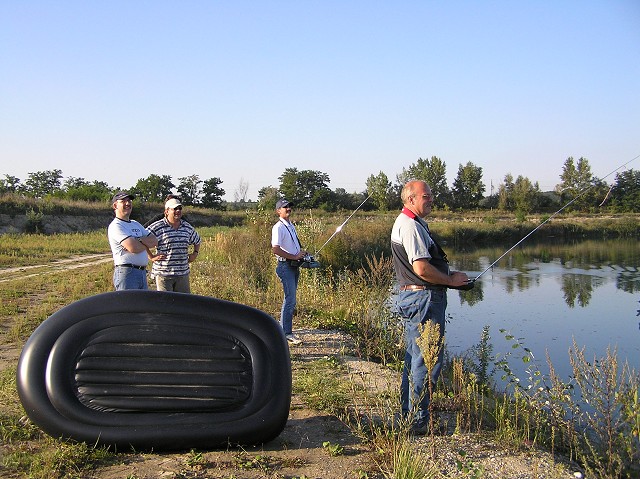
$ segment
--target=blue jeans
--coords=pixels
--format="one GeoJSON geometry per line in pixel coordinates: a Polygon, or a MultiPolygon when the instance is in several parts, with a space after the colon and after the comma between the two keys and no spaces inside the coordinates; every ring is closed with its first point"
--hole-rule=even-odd
{"type": "Polygon", "coordinates": [[[278,261],[276,268],[276,273],[282,283],[284,291],[284,299],[281,310],[280,323],[284,331],[285,335],[292,334],[292,324],[294,311],[296,304],[296,295],[299,277],[299,268],[290,266],[286,261],[278,261]]]}
{"type": "Polygon", "coordinates": [[[147,275],[146,270],[142,270],[128,267],[116,266],[113,275],[113,283],[116,291],[136,289],[148,290],[147,275]]]}
{"type": "Polygon", "coordinates": [[[429,379],[434,388],[441,371],[444,352],[444,348],[441,348],[436,364],[431,372],[432,377],[428,378],[428,371],[421,351],[416,341],[420,335],[420,326],[430,321],[439,325],[441,338],[444,334],[445,328],[445,312],[447,304],[446,289],[436,289],[434,290],[410,291],[400,291],[397,304],[398,311],[403,319],[405,328],[404,337],[406,350],[401,387],[401,397],[402,413],[406,417],[410,414],[414,414],[413,423],[418,426],[426,425],[429,419],[429,404],[430,400],[429,379]]]}

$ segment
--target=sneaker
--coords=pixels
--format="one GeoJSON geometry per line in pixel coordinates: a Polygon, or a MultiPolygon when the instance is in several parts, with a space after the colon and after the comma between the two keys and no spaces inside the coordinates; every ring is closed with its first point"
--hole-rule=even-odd
{"type": "Polygon", "coordinates": [[[289,344],[293,345],[297,345],[302,343],[302,341],[292,334],[289,334],[285,336],[289,344]]]}

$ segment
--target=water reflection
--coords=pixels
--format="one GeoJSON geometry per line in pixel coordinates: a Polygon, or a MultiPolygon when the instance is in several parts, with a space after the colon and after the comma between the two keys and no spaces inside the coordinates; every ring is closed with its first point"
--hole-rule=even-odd
{"type": "Polygon", "coordinates": [[[586,307],[589,303],[594,289],[598,284],[602,285],[604,283],[602,279],[583,275],[573,274],[565,274],[562,278],[562,290],[564,294],[564,298],[567,305],[572,308],[576,306],[576,302],[580,307],[586,307]]]}
{"type": "MultiPolygon", "coordinates": [[[[587,306],[595,289],[604,284],[603,278],[613,278],[617,289],[631,293],[640,291],[640,249],[636,240],[617,240],[599,241],[589,240],[578,243],[545,243],[519,247],[504,258],[489,271],[501,269],[508,273],[502,275],[506,292],[523,291],[540,285],[542,275],[563,275],[562,288],[568,307],[587,306]]],[[[456,258],[452,262],[454,269],[465,271],[472,277],[476,277],[483,271],[511,245],[505,245],[504,249],[500,247],[451,254],[456,258]]],[[[471,304],[482,300],[482,283],[481,279],[463,300],[471,304]]]]}
{"type": "MultiPolygon", "coordinates": [[[[640,334],[638,296],[640,289],[640,250],[636,240],[589,241],[571,244],[551,243],[523,245],[513,251],[481,277],[470,292],[450,290],[448,315],[451,319],[447,329],[447,346],[454,353],[462,353],[478,343],[484,325],[489,326],[496,353],[508,351],[511,346],[498,331],[507,330],[522,341],[543,362],[547,353],[561,376],[568,377],[571,373],[567,355],[573,339],[591,355],[601,357],[608,347],[617,348],[620,364],[627,360],[636,370],[640,370],[640,334]]],[[[505,245],[463,253],[453,252],[449,255],[454,269],[466,271],[474,278],[483,271],[511,245],[505,245]]]]}

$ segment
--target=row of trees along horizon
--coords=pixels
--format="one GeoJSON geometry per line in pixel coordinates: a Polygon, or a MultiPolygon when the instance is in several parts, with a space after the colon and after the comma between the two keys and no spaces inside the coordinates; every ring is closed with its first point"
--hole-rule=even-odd
{"type": "Polygon", "coordinates": [[[225,190],[221,188],[222,181],[218,176],[202,181],[198,174],[177,178],[177,186],[169,175],[150,175],[129,188],[113,188],[103,181],[72,177],[63,180],[62,170],[56,169],[30,173],[25,181],[7,174],[0,181],[0,195],[15,195],[38,199],[55,198],[75,201],[108,202],[116,190],[124,189],[135,195],[139,201],[162,203],[168,194],[177,194],[184,205],[223,210],[236,210],[250,208],[273,209],[278,198],[285,197],[300,209],[321,209],[329,212],[354,209],[370,195],[370,200],[361,207],[364,211],[387,211],[401,207],[400,190],[408,179],[423,179],[430,185],[435,199],[434,209],[461,211],[483,209],[494,209],[525,214],[537,212],[554,211],[560,206],[569,204],[566,211],[596,212],[601,211],[620,212],[640,212],[640,172],[632,169],[617,173],[612,184],[593,176],[588,160],[582,157],[576,161],[570,156],[563,164],[559,182],[553,191],[542,192],[537,183],[521,175],[514,179],[511,173],[506,174],[496,193],[485,197],[485,186],[482,181],[482,169],[471,162],[460,166],[451,188],[446,183],[446,163],[433,155],[429,160],[421,158],[397,175],[395,184],[383,172],[367,177],[365,192],[349,193],[340,187],[332,191],[328,186],[330,179],[328,174],[318,171],[287,168],[279,178],[279,187],[267,186],[260,189],[257,202],[247,200],[248,183],[242,180],[235,191],[233,202],[224,201],[225,190]]]}

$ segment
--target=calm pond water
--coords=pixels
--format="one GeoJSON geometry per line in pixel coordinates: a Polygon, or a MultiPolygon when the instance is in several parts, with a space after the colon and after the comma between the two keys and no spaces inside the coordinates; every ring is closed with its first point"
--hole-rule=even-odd
{"type": "MultiPolygon", "coordinates": [[[[636,371],[640,371],[640,249],[636,240],[608,240],[604,241],[587,241],[570,244],[546,244],[522,245],[510,253],[477,281],[473,290],[466,292],[449,290],[448,297],[446,344],[451,353],[461,354],[479,342],[483,327],[488,326],[494,353],[511,353],[510,366],[524,382],[526,378],[524,364],[520,359],[522,352],[512,348],[513,340],[508,341],[499,329],[505,329],[533,352],[543,374],[548,374],[549,369],[546,363],[547,351],[557,373],[566,380],[572,373],[568,353],[574,339],[579,347],[585,347],[585,357],[590,360],[605,356],[608,347],[616,348],[620,366],[625,359],[636,371]]],[[[476,277],[512,245],[467,253],[449,252],[453,268],[467,272],[472,277],[476,277]]]]}

